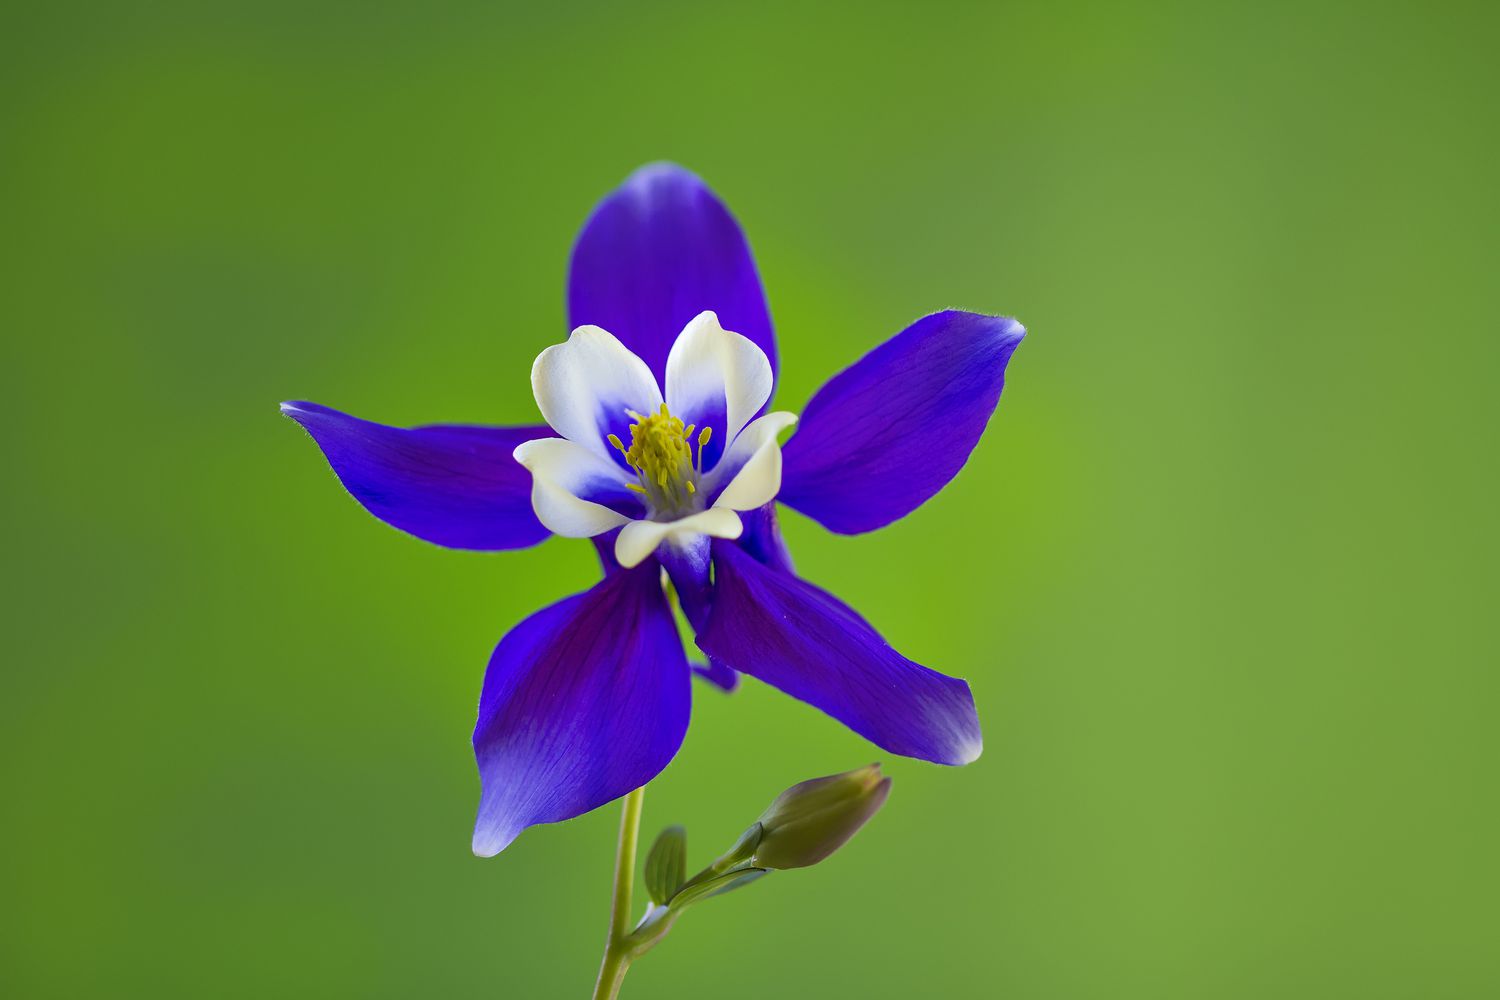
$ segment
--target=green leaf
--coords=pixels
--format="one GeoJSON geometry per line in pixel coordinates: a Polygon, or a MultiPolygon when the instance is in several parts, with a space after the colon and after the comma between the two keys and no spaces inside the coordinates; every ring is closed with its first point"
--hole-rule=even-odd
{"type": "Polygon", "coordinates": [[[767,869],[748,866],[690,883],[682,887],[671,899],[669,904],[673,910],[681,910],[707,898],[731,891],[755,880],[766,874],[767,869]]]}
{"type": "Polygon", "coordinates": [[[663,830],[656,839],[645,861],[644,880],[646,889],[652,901],[657,904],[665,905],[683,884],[686,870],[686,834],[684,826],[673,825],[663,830]]]}

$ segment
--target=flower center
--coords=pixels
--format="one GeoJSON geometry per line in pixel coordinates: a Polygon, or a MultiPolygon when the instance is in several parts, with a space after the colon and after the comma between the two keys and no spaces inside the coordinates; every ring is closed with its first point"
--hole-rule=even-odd
{"type": "Polygon", "coordinates": [[[630,429],[631,441],[628,448],[613,433],[607,437],[610,443],[623,454],[627,463],[637,473],[638,483],[628,484],[630,488],[646,496],[654,513],[678,514],[693,508],[698,483],[702,477],[702,449],[711,437],[711,427],[704,427],[697,435],[698,452],[695,458],[691,441],[695,427],[670,414],[664,402],[658,412],[648,415],[627,411],[635,422],[630,429]]]}

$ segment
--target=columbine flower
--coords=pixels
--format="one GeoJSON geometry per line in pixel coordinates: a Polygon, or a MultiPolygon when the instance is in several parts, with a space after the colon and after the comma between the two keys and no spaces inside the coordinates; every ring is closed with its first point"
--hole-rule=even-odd
{"type": "Polygon", "coordinates": [[[951,765],[967,764],[981,753],[981,731],[968,685],[901,657],[853,609],[796,576],[776,523],[776,499],[842,534],[868,532],[905,516],[941,489],[965,463],[999,400],[1007,362],[1025,332],[1011,319],[950,310],[923,317],[835,377],[812,397],[783,452],[777,436],[798,421],[790,412],[761,413],[774,390],[776,353],[769,313],[748,245],[729,211],[694,174],[666,163],[641,168],[595,210],[575,245],[567,290],[572,336],[537,357],[531,383],[546,426],[515,428],[441,425],[398,430],[307,402],[282,405],[317,441],[342,483],[373,515],[426,541],[457,548],[493,550],[531,546],[551,534],[594,538],[605,572],[600,584],[531,615],[500,641],[486,671],[473,740],[483,788],[472,846],[478,855],[495,855],[528,826],[575,817],[647,783],[676,755],[688,725],[691,674],[663,582],[669,579],[708,662],[699,673],[725,689],[746,672],[827,713],[888,752],[951,765]]]}
{"type": "Polygon", "coordinates": [[[725,331],[712,311],[695,316],[672,344],[665,366],[665,394],[650,368],[611,334],[595,326],[578,326],[566,343],[545,349],[533,365],[532,384],[542,415],[558,436],[524,442],[513,454],[533,475],[532,502],[537,517],[551,532],[568,537],[595,537],[615,530],[612,555],[621,568],[633,569],[657,551],[675,580],[680,560],[687,601],[699,599],[708,568],[709,538],[738,539],[744,529],[737,511],[753,511],[773,501],[780,486],[782,462],[776,435],[797,421],[793,413],[775,412],[753,419],[770,398],[774,375],[765,353],[745,336],[725,331]]]}

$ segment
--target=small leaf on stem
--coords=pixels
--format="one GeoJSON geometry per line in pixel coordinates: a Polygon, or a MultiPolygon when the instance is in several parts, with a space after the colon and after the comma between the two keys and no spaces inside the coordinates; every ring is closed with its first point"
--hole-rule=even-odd
{"type": "Polygon", "coordinates": [[[658,835],[645,861],[644,883],[652,903],[665,905],[683,884],[686,870],[686,829],[678,824],[666,828],[658,835]]]}

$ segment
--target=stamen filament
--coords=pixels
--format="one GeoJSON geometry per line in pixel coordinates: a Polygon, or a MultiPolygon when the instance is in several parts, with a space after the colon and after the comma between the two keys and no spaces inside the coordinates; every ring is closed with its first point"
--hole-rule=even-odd
{"type": "Polygon", "coordinates": [[[694,469],[700,476],[702,473],[703,449],[711,438],[712,426],[704,426],[698,436],[698,452],[695,461],[694,469]]]}

